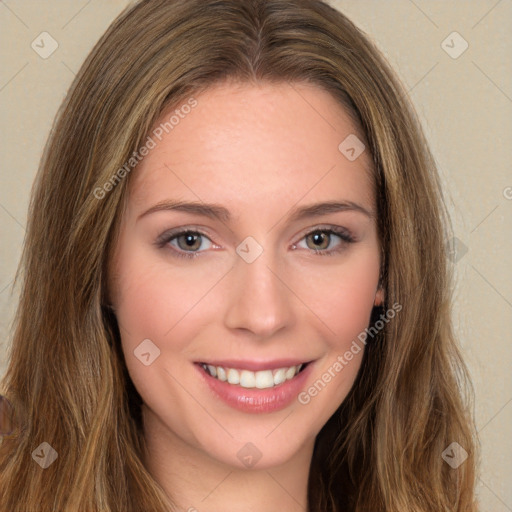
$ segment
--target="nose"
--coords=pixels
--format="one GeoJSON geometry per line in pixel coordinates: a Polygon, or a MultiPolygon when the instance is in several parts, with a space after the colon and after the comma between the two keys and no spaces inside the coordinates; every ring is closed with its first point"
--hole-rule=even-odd
{"type": "Polygon", "coordinates": [[[250,332],[260,339],[268,339],[280,330],[291,326],[293,322],[293,295],[282,265],[278,265],[270,251],[264,251],[253,263],[248,263],[238,256],[230,274],[228,306],[225,316],[225,326],[230,329],[243,329],[250,332]]]}

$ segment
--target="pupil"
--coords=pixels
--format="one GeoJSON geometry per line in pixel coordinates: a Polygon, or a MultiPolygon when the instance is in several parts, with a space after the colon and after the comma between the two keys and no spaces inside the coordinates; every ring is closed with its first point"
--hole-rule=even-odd
{"type": "Polygon", "coordinates": [[[324,238],[325,234],[315,234],[313,235],[314,243],[317,244],[322,244],[322,239],[324,238]]]}
{"type": "Polygon", "coordinates": [[[196,245],[197,241],[198,240],[194,240],[199,236],[194,234],[189,234],[187,235],[182,235],[181,239],[182,238],[186,239],[185,240],[186,249],[196,248],[198,247],[193,247],[196,245]]]}

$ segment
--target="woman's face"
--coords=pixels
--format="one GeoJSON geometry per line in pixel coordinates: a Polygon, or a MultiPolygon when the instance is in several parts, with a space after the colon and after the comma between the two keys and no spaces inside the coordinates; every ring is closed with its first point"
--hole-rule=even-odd
{"type": "MultiPolygon", "coordinates": [[[[369,154],[354,137],[357,131],[340,105],[329,93],[310,85],[223,85],[196,96],[197,106],[181,110],[173,124],[151,136],[155,144],[133,172],[129,198],[111,268],[111,297],[121,331],[122,346],[130,376],[143,400],[146,435],[159,440],[162,449],[179,446],[232,466],[265,468],[289,461],[306,449],[310,455],[316,435],[348,394],[361,364],[364,348],[350,351],[355,339],[368,325],[373,304],[383,299],[378,284],[380,262],[369,154]],[[327,208],[322,203],[341,203],[327,208]]],[[[167,122],[175,109],[161,117],[167,122]]]]}

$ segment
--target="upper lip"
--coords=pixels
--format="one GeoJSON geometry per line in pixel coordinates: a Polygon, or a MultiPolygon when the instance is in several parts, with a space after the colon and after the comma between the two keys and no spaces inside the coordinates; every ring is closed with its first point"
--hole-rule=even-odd
{"type": "Polygon", "coordinates": [[[199,364],[204,364],[226,368],[254,371],[271,370],[282,368],[287,368],[292,366],[296,366],[310,362],[310,360],[288,359],[277,359],[264,361],[244,360],[239,360],[231,359],[229,360],[206,360],[198,361],[199,364]]]}

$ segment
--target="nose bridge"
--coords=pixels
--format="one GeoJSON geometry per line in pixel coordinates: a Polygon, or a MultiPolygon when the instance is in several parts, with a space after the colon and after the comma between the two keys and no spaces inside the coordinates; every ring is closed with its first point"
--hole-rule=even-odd
{"type": "Polygon", "coordinates": [[[246,240],[237,247],[237,255],[232,274],[233,285],[229,296],[226,323],[229,328],[244,328],[262,337],[268,337],[291,322],[292,318],[291,309],[290,292],[283,282],[283,279],[276,270],[279,266],[274,251],[266,250],[253,240],[246,240]]]}

